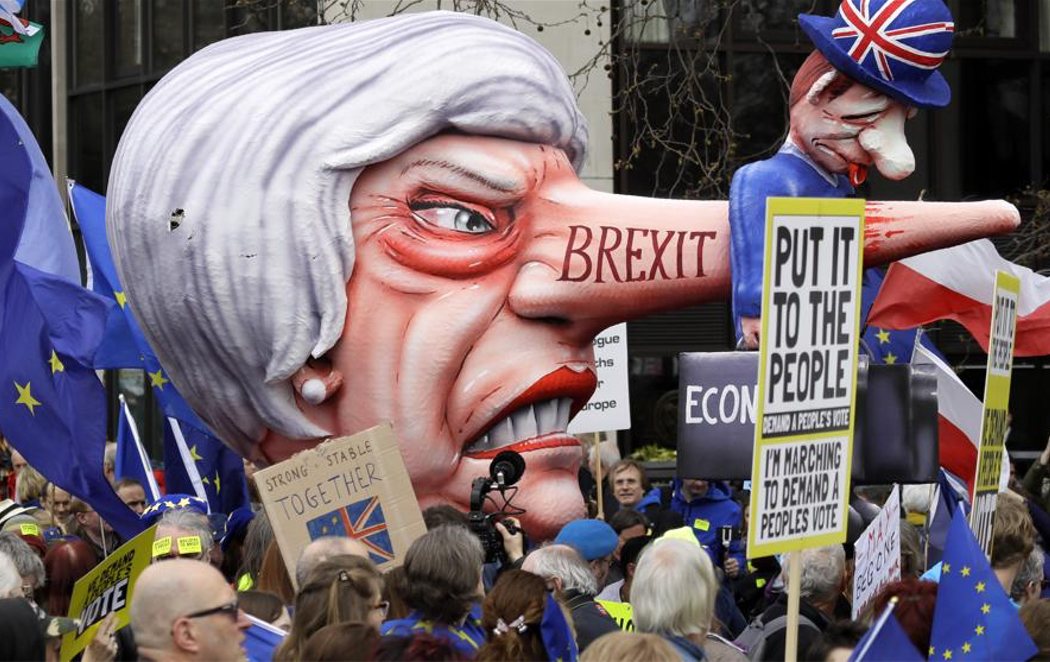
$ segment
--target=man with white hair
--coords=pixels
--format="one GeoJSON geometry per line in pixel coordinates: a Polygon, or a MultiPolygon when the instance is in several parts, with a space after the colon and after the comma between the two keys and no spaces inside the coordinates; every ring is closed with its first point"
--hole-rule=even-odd
{"type": "Polygon", "coordinates": [[[584,650],[589,644],[602,635],[620,630],[618,624],[595,599],[599,589],[593,570],[576,549],[568,545],[550,544],[535,550],[525,557],[521,569],[543,578],[547,583],[548,588],[562,595],[566,605],[571,611],[576,631],[579,650],[584,650]]]}
{"type": "Polygon", "coordinates": [[[157,662],[192,659],[221,661],[246,659],[242,646],[250,623],[238,606],[237,595],[219,572],[206,563],[183,558],[149,566],[137,580],[131,604],[131,623],[140,658],[157,662]]]}
{"type": "Polygon", "coordinates": [[[322,536],[311,541],[302,551],[296,565],[295,572],[296,587],[301,588],[305,583],[312,570],[325,560],[335,556],[346,555],[370,558],[367,547],[359,541],[353,538],[341,536],[322,536]]]}
{"type": "Polygon", "coordinates": [[[662,539],[654,542],[643,551],[635,569],[631,592],[634,624],[637,631],[656,634],[668,641],[683,660],[704,660],[703,650],[714,612],[718,583],[709,557],[697,543],[679,539],[662,539]]]}
{"type": "Polygon", "coordinates": [[[782,577],[785,584],[785,591],[735,642],[748,650],[750,659],[755,660],[781,661],[785,659],[787,601],[789,592],[798,590],[800,597],[800,615],[798,635],[798,651],[803,654],[820,636],[834,617],[835,605],[847,582],[845,553],[841,544],[822,547],[812,548],[789,554],[790,559],[785,562],[782,577]],[[788,584],[789,562],[801,562],[801,580],[799,588],[788,584]]]}

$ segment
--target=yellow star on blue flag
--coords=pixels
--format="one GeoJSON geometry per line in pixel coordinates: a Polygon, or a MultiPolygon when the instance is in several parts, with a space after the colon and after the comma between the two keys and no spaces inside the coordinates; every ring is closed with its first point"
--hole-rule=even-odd
{"type": "Polygon", "coordinates": [[[52,374],[59,372],[64,371],[64,365],[59,358],[56,352],[52,349],[51,354],[49,361],[49,365],[51,369],[52,374]]]}
{"type": "Polygon", "coordinates": [[[163,390],[164,385],[169,383],[169,381],[164,375],[162,370],[159,369],[153,372],[148,372],[151,387],[157,388],[163,390]]]}
{"type": "Polygon", "coordinates": [[[26,407],[32,415],[35,415],[34,407],[41,406],[41,403],[32,396],[31,389],[31,382],[26,382],[23,386],[15,382],[15,387],[18,393],[18,397],[15,401],[15,404],[22,405],[26,407]]]}

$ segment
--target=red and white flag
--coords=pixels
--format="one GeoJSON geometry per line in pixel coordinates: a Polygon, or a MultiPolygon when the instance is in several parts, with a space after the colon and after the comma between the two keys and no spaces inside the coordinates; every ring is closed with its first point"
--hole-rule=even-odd
{"type": "Polygon", "coordinates": [[[909,329],[941,319],[952,319],[964,325],[986,352],[988,345],[996,270],[1002,270],[1017,276],[1021,282],[1015,349],[1015,356],[1033,356],[1050,355],[1050,279],[1002,258],[989,240],[983,239],[949,248],[930,252],[901,260],[891,265],[868,316],[867,325],[890,329],[909,329]]]}
{"type": "Polygon", "coordinates": [[[943,468],[966,481],[969,491],[972,496],[977,466],[979,441],[981,431],[982,403],[957,376],[954,370],[933,352],[916,341],[911,361],[912,365],[929,364],[936,368],[940,464],[943,468]]]}

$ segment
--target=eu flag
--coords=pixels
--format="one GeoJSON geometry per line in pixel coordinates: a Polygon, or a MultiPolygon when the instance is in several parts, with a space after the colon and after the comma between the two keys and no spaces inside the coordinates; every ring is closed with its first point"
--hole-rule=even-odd
{"type": "Polygon", "coordinates": [[[932,626],[929,659],[944,660],[978,659],[983,660],[1026,660],[1039,652],[1018,616],[1018,611],[1000,585],[960,508],[954,515],[948,535],[943,556],[940,581],[932,626]]]}
{"type": "Polygon", "coordinates": [[[925,659],[920,654],[893,614],[897,600],[895,596],[883,612],[858,643],[849,657],[849,662],[919,662],[925,659]]]}
{"type": "Polygon", "coordinates": [[[212,435],[171,383],[147,341],[132,311],[118,276],[107,239],[105,224],[105,198],[70,180],[69,195],[76,219],[81,228],[93,274],[93,290],[114,301],[121,314],[107,325],[105,338],[96,356],[95,368],[140,368],[146,372],[153,392],[170,423],[165,428],[165,483],[167,492],[194,494],[207,499],[212,512],[228,513],[249,503],[242,459],[212,435]],[[186,440],[186,452],[181,452],[171,435],[171,419],[176,420],[177,430],[186,440]]]}
{"type": "Polygon", "coordinates": [[[56,484],[87,502],[126,540],[144,530],[136,515],[119,499],[102,472],[105,437],[106,407],[104,389],[91,365],[109,314],[108,302],[81,287],[69,277],[76,264],[60,266],[52,262],[69,236],[63,215],[54,218],[55,203],[37,204],[57,195],[41,152],[24,121],[7,100],[0,96],[0,207],[4,221],[0,233],[0,429],[31,465],[56,484]],[[55,251],[48,253],[46,248],[49,235],[55,251]],[[34,260],[33,267],[22,259],[34,260]]]}
{"type": "Polygon", "coordinates": [[[207,501],[212,513],[229,513],[249,503],[242,459],[212,435],[169,416],[164,427],[164,458],[166,490],[170,493],[194,494],[207,501]]]}

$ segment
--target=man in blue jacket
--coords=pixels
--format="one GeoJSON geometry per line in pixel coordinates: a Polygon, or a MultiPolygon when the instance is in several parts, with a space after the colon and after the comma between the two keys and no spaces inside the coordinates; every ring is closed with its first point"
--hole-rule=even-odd
{"type": "Polygon", "coordinates": [[[740,538],[742,523],[742,509],[732,497],[730,488],[726,483],[693,478],[675,479],[672,485],[673,490],[670,506],[671,510],[681,515],[686,526],[690,527],[697,539],[707,552],[716,566],[724,567],[732,577],[741,569],[746,565],[740,538]],[[723,548],[722,537],[723,527],[729,527],[733,532],[734,542],[730,543],[728,551],[723,548]]]}

